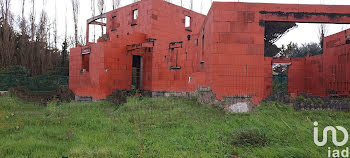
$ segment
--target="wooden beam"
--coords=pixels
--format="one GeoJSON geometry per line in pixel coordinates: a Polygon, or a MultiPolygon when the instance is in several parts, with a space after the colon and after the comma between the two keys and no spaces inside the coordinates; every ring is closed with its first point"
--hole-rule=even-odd
{"type": "Polygon", "coordinates": [[[87,24],[91,24],[91,23],[96,21],[97,20],[104,18],[107,18],[107,14],[105,13],[100,15],[99,15],[91,18],[87,20],[87,24]]]}
{"type": "Polygon", "coordinates": [[[99,22],[95,21],[92,22],[88,24],[93,24],[97,25],[106,26],[106,23],[99,22]]]}

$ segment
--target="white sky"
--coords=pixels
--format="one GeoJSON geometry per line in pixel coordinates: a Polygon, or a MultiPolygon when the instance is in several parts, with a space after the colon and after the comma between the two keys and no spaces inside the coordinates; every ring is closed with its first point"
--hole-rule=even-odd
{"type": "MultiPolygon", "coordinates": [[[[59,41],[58,46],[60,46],[64,38],[65,26],[65,18],[67,15],[68,35],[73,36],[74,29],[73,24],[72,13],[71,0],[35,0],[36,6],[37,16],[36,20],[39,21],[39,16],[41,11],[43,7],[43,3],[46,3],[45,8],[44,8],[48,14],[51,22],[54,20],[55,14],[55,2],[57,5],[57,16],[59,41]]],[[[291,31],[286,35],[279,40],[276,44],[280,46],[282,44],[286,44],[291,41],[295,42],[299,44],[318,41],[318,24],[298,24],[298,28],[291,31]]],[[[316,4],[339,5],[350,5],[350,0],[216,0],[214,1],[235,2],[245,2],[268,3],[300,4],[316,4]]],[[[86,20],[92,16],[91,7],[91,0],[80,0],[79,30],[79,34],[85,36],[86,24],[86,20]]],[[[197,12],[207,13],[210,7],[210,0],[194,0],[194,10],[197,12]],[[203,10],[200,9],[203,4],[203,10]]],[[[328,24],[329,32],[328,30],[328,35],[336,33],[348,28],[350,28],[350,25],[328,24]]],[[[21,12],[21,0],[12,0],[11,5],[11,9],[17,19],[21,12]]],[[[31,7],[30,0],[26,0],[26,6],[25,10],[27,19],[29,18],[29,14],[31,7]]],[[[112,10],[112,0],[105,0],[106,6],[106,11],[112,10]]],[[[121,7],[129,4],[134,0],[121,0],[121,7]]],[[[188,8],[190,0],[183,0],[184,7],[188,8]]],[[[169,0],[173,3],[180,5],[180,0],[169,0]]],[[[101,27],[96,27],[96,37],[98,32],[101,32],[97,28],[101,27]]],[[[96,6],[96,15],[98,11],[96,6]]]]}

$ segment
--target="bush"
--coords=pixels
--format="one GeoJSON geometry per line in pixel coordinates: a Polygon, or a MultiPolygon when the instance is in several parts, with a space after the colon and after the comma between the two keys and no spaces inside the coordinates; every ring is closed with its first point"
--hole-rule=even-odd
{"type": "Polygon", "coordinates": [[[312,104],[313,102],[314,101],[310,98],[307,98],[306,101],[307,103],[312,104]]]}
{"type": "Polygon", "coordinates": [[[274,75],[273,78],[272,87],[273,85],[272,90],[274,94],[288,94],[288,77],[289,76],[280,74],[278,75],[274,75]]]}
{"type": "Polygon", "coordinates": [[[67,87],[62,86],[60,87],[56,90],[56,95],[59,100],[59,101],[64,102],[69,102],[75,99],[75,94],[67,87]]]}
{"type": "Polygon", "coordinates": [[[321,104],[322,105],[326,103],[320,98],[316,98],[315,100],[314,98],[314,102],[318,104],[321,104]]]}
{"type": "Polygon", "coordinates": [[[125,90],[116,90],[116,91],[111,94],[111,95],[107,97],[107,100],[113,103],[117,106],[119,106],[127,102],[127,97],[133,96],[130,94],[133,94],[129,91],[125,90]]]}
{"type": "Polygon", "coordinates": [[[10,88],[28,84],[29,80],[28,75],[29,74],[26,68],[22,66],[11,66],[0,72],[0,90],[4,90],[6,91],[10,88]]]}
{"type": "Polygon", "coordinates": [[[233,134],[233,139],[232,144],[238,146],[264,146],[268,144],[268,139],[266,135],[261,131],[257,129],[253,129],[250,128],[246,129],[241,129],[237,131],[233,134]]]}
{"type": "Polygon", "coordinates": [[[296,99],[296,101],[301,102],[305,102],[306,98],[302,96],[298,96],[296,99]]]}
{"type": "Polygon", "coordinates": [[[4,91],[8,91],[11,88],[18,87],[22,87],[27,89],[31,91],[54,91],[63,85],[68,85],[68,76],[64,76],[61,72],[57,71],[52,71],[42,75],[31,77],[29,77],[29,73],[27,69],[25,67],[21,66],[11,66],[0,72],[0,90],[4,91]]]}

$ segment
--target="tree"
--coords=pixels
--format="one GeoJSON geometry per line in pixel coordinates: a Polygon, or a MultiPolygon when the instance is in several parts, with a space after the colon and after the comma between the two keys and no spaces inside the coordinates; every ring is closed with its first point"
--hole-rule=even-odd
{"type": "Polygon", "coordinates": [[[2,12],[1,12],[3,20],[5,23],[5,24],[8,23],[10,15],[10,8],[11,0],[2,0],[0,1],[1,9],[2,12]]]}
{"type": "Polygon", "coordinates": [[[298,49],[298,45],[296,43],[290,42],[290,43],[286,45],[286,48],[283,44],[281,50],[280,54],[281,56],[282,57],[293,57],[293,55],[297,54],[298,49]]]}
{"type": "MultiPolygon", "coordinates": [[[[98,7],[100,15],[102,15],[104,13],[105,7],[105,1],[103,0],[98,0],[98,7]]],[[[102,24],[101,26],[101,36],[103,36],[103,34],[104,30],[102,24]]]]}
{"type": "Polygon", "coordinates": [[[192,11],[194,6],[193,5],[193,0],[190,0],[190,8],[192,11]]]}
{"type": "Polygon", "coordinates": [[[32,2],[32,6],[30,14],[30,24],[31,36],[30,36],[32,41],[34,41],[36,32],[35,29],[36,31],[35,19],[36,15],[35,14],[35,0],[30,1],[32,2]]]}
{"type": "Polygon", "coordinates": [[[55,1],[55,11],[54,26],[54,46],[57,50],[57,5],[56,0],[55,1]]]}
{"type": "Polygon", "coordinates": [[[280,48],[277,47],[274,43],[293,28],[297,27],[296,23],[284,22],[265,22],[265,38],[264,36],[265,44],[265,56],[272,57],[276,55],[276,54],[280,52],[280,48]]]}
{"type": "MultiPolygon", "coordinates": [[[[86,41],[85,38],[86,40],[86,35],[84,34],[80,34],[79,37],[79,43],[83,45],[86,45],[86,41]]],[[[81,26],[80,31],[81,32],[83,32],[83,28],[81,26]]]]}
{"type": "Polygon", "coordinates": [[[5,69],[12,66],[19,65],[26,67],[29,71],[30,76],[43,74],[58,67],[60,62],[60,53],[55,49],[50,48],[50,30],[50,24],[48,24],[48,18],[45,10],[43,9],[40,15],[39,26],[35,22],[35,7],[34,0],[30,1],[31,8],[29,20],[29,31],[27,30],[26,25],[26,20],[24,15],[25,11],[24,9],[26,4],[25,0],[20,1],[21,13],[20,20],[16,24],[19,29],[13,29],[16,27],[13,23],[13,15],[10,9],[11,0],[0,0],[0,8],[1,12],[0,25],[0,70],[5,69]]]}
{"type": "Polygon", "coordinates": [[[22,35],[26,35],[27,33],[26,21],[24,16],[25,14],[25,0],[22,0],[22,4],[21,8],[22,6],[21,10],[22,8],[21,22],[20,27],[22,35]]]}
{"type": "Polygon", "coordinates": [[[300,55],[301,56],[303,57],[307,55],[308,54],[310,54],[312,56],[319,55],[323,53],[321,46],[317,43],[312,42],[312,43],[303,44],[302,46],[297,49],[299,49],[298,51],[300,55]]]}
{"type": "Polygon", "coordinates": [[[112,0],[112,4],[113,10],[119,8],[121,0],[112,0]]]}
{"type": "Polygon", "coordinates": [[[28,34],[27,23],[27,22],[24,15],[25,15],[25,0],[22,0],[22,13],[19,26],[20,28],[21,34],[19,37],[17,41],[16,50],[17,48],[17,54],[16,61],[17,59],[17,64],[23,65],[27,65],[27,61],[29,61],[25,59],[26,53],[28,51],[29,47],[28,47],[29,45],[27,41],[29,41],[30,38],[28,34]]]}
{"type": "Polygon", "coordinates": [[[323,24],[320,24],[319,27],[319,43],[322,49],[323,49],[323,44],[324,38],[328,32],[328,28],[327,25],[323,24]]]}
{"type": "Polygon", "coordinates": [[[75,41],[75,45],[76,47],[79,43],[78,40],[79,42],[78,31],[78,23],[79,13],[79,9],[80,5],[79,0],[71,0],[72,4],[73,17],[74,27],[74,33],[75,41]]]}
{"type": "Polygon", "coordinates": [[[285,57],[304,57],[308,54],[311,54],[309,55],[313,56],[317,55],[322,54],[322,49],[318,43],[313,43],[315,42],[310,43],[306,43],[299,46],[295,43],[292,43],[292,42],[287,45],[287,48],[283,49],[282,53],[284,56],[285,57]]]}
{"type": "Polygon", "coordinates": [[[1,22],[0,39],[1,37],[0,44],[0,48],[1,52],[0,55],[1,61],[0,65],[3,66],[9,65],[15,62],[13,56],[16,55],[14,50],[16,45],[15,44],[16,40],[14,37],[13,25],[9,24],[11,23],[12,15],[10,11],[11,1],[12,0],[1,0],[0,3],[2,23],[1,22]]]}
{"type": "MultiPolygon", "coordinates": [[[[95,4],[95,0],[91,0],[91,5],[92,17],[96,16],[95,15],[96,9],[95,4]]],[[[94,28],[93,35],[93,39],[94,43],[96,38],[94,37],[96,36],[95,29],[95,25],[93,25],[93,30],[94,28]]]]}
{"type": "MultiPolygon", "coordinates": [[[[66,42],[68,37],[67,34],[68,29],[67,22],[67,15],[66,13],[65,16],[65,33],[64,38],[66,42]]],[[[65,4],[65,12],[67,13],[67,4],[65,4]]]]}
{"type": "Polygon", "coordinates": [[[44,8],[45,8],[45,3],[43,0],[43,6],[44,6],[41,13],[40,18],[39,27],[37,33],[37,41],[42,42],[47,41],[47,35],[48,17],[46,12],[44,8]]]}
{"type": "Polygon", "coordinates": [[[61,73],[66,76],[70,75],[69,74],[69,68],[68,53],[68,46],[66,38],[65,40],[62,44],[61,59],[61,64],[60,62],[61,68],[61,73]]]}

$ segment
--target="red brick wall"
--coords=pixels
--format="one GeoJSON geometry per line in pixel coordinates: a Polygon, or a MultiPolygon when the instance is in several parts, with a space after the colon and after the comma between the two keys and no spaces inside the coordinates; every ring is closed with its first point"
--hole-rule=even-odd
{"type": "Polygon", "coordinates": [[[152,16],[157,18],[152,19],[152,37],[157,39],[153,52],[152,75],[152,91],[184,91],[189,92],[194,90],[194,83],[199,81],[203,78],[195,77],[199,74],[191,75],[197,72],[194,67],[200,63],[197,57],[200,46],[195,44],[195,42],[199,37],[198,33],[201,29],[205,16],[167,2],[153,2],[152,16]],[[174,42],[178,42],[183,41],[182,48],[177,48],[173,50],[169,50],[169,43],[174,42]],[[191,31],[185,30],[185,16],[191,16],[191,31]],[[176,63],[180,70],[170,70],[170,67],[176,67],[176,63]],[[189,41],[186,36],[191,36],[189,41]]]}
{"type": "MultiPolygon", "coordinates": [[[[279,21],[302,22],[350,23],[350,17],[348,14],[350,7],[346,6],[302,5],[278,4],[248,3],[214,2],[212,7],[213,13],[213,20],[207,23],[213,23],[214,30],[213,45],[214,49],[211,60],[213,61],[211,67],[213,76],[210,82],[213,89],[219,98],[225,96],[244,96],[249,95],[253,96],[254,103],[256,103],[268,95],[271,90],[271,72],[268,58],[264,58],[264,29],[263,25],[264,21],[279,21]],[[339,13],[342,16],[336,17],[332,16],[339,13]]],[[[317,62],[319,57],[312,57],[306,61],[292,60],[292,67],[289,73],[291,77],[289,87],[291,93],[299,93],[299,91],[305,92],[305,90],[314,92],[319,95],[323,94],[320,90],[322,86],[322,74],[312,71],[314,68],[318,68],[317,62]],[[311,66],[305,70],[303,67],[309,65],[311,66]],[[308,78],[312,73],[312,79],[308,78]],[[304,74],[311,71],[307,76],[304,74]],[[314,78],[319,81],[313,82],[314,78]]]]}
{"type": "Polygon", "coordinates": [[[301,93],[308,93],[315,96],[329,96],[332,90],[333,91],[340,95],[349,95],[350,89],[350,69],[348,69],[349,65],[350,57],[350,44],[346,44],[345,38],[347,34],[350,30],[348,30],[326,37],[324,41],[324,54],[315,56],[308,56],[304,58],[296,59],[298,58],[292,59],[291,65],[289,71],[289,92],[295,96],[301,93]]]}
{"type": "Polygon", "coordinates": [[[159,0],[143,0],[143,1],[132,4],[107,13],[107,31],[109,35],[109,40],[96,43],[89,43],[88,46],[91,47],[90,62],[90,72],[81,72],[82,66],[81,47],[71,49],[70,62],[70,87],[74,93],[80,96],[91,96],[95,99],[103,99],[110,94],[116,89],[130,89],[131,81],[132,55],[138,55],[143,56],[142,89],[156,91],[185,91],[189,92],[194,90],[198,84],[203,82],[204,74],[197,72],[200,62],[197,56],[199,47],[194,41],[199,38],[198,32],[203,23],[205,16],[169,3],[159,0]],[[142,53],[136,52],[127,52],[126,45],[144,43],[147,38],[156,38],[155,45],[151,52],[142,53]],[[183,41],[183,48],[173,50],[169,50],[169,43],[178,41],[183,41]],[[191,31],[185,30],[184,16],[191,16],[191,31]],[[132,27],[132,10],[138,9],[138,19],[132,27]],[[176,66],[176,59],[178,66],[181,66],[181,70],[170,70],[170,66],[176,66]],[[186,39],[188,35],[192,36],[190,40],[186,39]],[[197,70],[194,69],[196,64],[197,70]]]}
{"type": "Polygon", "coordinates": [[[329,90],[333,90],[338,92],[338,94],[345,95],[350,95],[350,71],[349,66],[350,62],[350,44],[346,44],[346,36],[350,35],[350,30],[347,30],[325,38],[324,45],[325,45],[324,62],[323,70],[325,75],[324,76],[324,85],[325,89],[329,90]]]}

